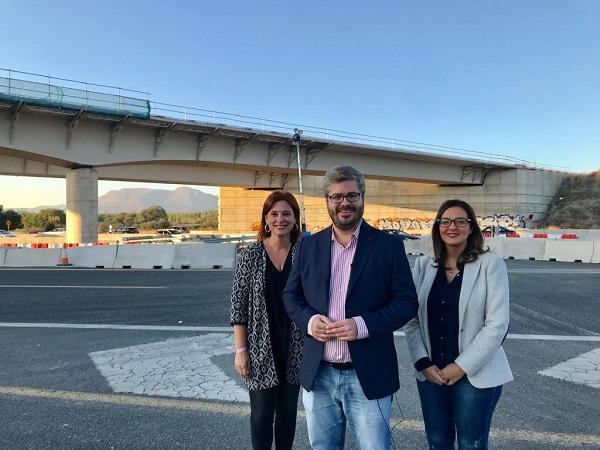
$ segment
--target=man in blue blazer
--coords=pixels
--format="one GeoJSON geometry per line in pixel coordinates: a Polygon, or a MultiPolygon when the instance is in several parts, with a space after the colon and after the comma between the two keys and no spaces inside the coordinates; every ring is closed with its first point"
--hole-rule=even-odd
{"type": "Polygon", "coordinates": [[[332,225],[323,231],[302,239],[284,294],[284,303],[289,315],[305,334],[303,356],[300,372],[310,442],[314,449],[343,449],[346,423],[353,432],[361,449],[388,449],[390,444],[389,424],[392,394],[399,389],[399,377],[393,333],[416,315],[418,308],[417,297],[403,243],[398,237],[380,231],[363,222],[365,183],[363,175],[352,167],[343,166],[330,169],[324,177],[324,192],[332,225]]]}

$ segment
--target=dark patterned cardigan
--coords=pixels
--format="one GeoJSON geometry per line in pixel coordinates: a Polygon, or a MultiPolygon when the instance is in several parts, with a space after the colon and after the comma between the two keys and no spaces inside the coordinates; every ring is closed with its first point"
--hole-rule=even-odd
{"type": "MultiPolygon", "coordinates": [[[[270,388],[276,386],[280,383],[276,371],[272,350],[266,303],[265,283],[266,275],[266,262],[267,254],[261,242],[257,242],[248,246],[240,255],[236,267],[231,302],[231,325],[242,324],[247,325],[247,339],[251,373],[251,377],[245,380],[249,390],[258,390],[270,388]]],[[[296,325],[291,322],[286,364],[286,380],[292,384],[299,384],[299,372],[303,343],[303,337],[296,325]]],[[[296,243],[291,249],[293,263],[298,245],[296,243]]]]}

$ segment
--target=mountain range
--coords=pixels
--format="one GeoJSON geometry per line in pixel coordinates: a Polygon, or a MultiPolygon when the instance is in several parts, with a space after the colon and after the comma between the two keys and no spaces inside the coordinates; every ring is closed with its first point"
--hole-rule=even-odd
{"type": "MultiPolygon", "coordinates": [[[[187,187],[180,187],[174,190],[151,189],[141,188],[128,188],[110,191],[98,198],[99,213],[137,212],[150,206],[157,205],[161,206],[168,212],[200,212],[217,208],[218,196],[187,187]]],[[[36,212],[48,208],[65,209],[65,205],[54,205],[50,206],[40,206],[33,208],[13,208],[18,211],[27,212],[36,212]]]]}

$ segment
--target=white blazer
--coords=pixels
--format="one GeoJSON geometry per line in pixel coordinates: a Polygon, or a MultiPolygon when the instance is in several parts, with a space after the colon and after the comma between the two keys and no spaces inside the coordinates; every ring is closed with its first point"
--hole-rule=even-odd
{"type": "MultiPolygon", "coordinates": [[[[510,316],[509,309],[509,286],[506,265],[500,256],[488,252],[480,255],[474,262],[465,264],[461,276],[463,277],[459,301],[459,333],[458,340],[459,356],[455,361],[465,372],[470,383],[477,388],[487,388],[501,385],[514,379],[502,346],[502,342],[508,330],[510,316]]],[[[428,326],[427,300],[438,269],[433,264],[433,255],[418,257],[413,268],[413,277],[419,298],[419,308],[417,316],[405,325],[408,347],[413,363],[424,357],[431,357],[431,347],[428,326]]],[[[416,378],[424,382],[425,378],[420,372],[416,372],[416,378]]]]}

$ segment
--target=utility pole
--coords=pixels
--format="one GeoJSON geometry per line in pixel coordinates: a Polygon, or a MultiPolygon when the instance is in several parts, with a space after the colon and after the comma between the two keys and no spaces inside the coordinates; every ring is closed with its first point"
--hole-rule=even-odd
{"type": "Polygon", "coordinates": [[[304,233],[306,227],[306,223],[304,203],[304,195],[303,188],[301,167],[300,146],[301,136],[303,131],[295,127],[292,141],[296,148],[297,155],[298,175],[298,182],[300,202],[300,231],[304,233]]]}

